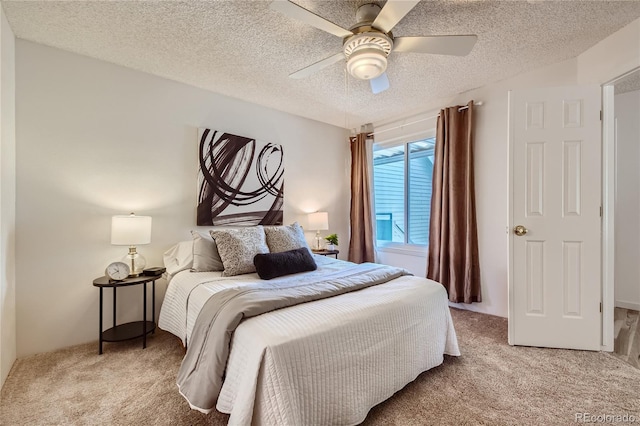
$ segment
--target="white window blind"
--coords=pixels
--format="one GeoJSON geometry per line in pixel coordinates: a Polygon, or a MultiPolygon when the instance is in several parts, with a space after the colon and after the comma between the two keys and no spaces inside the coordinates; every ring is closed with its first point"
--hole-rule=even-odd
{"type": "Polygon", "coordinates": [[[435,137],[435,130],[437,117],[437,113],[424,113],[422,114],[409,117],[400,120],[396,120],[385,123],[374,124],[374,143],[380,147],[387,147],[401,145],[411,142],[435,137]]]}

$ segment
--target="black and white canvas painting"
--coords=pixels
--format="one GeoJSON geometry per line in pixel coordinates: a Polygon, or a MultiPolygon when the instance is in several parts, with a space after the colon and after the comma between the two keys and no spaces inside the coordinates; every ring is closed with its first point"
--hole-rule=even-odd
{"type": "Polygon", "coordinates": [[[198,186],[197,226],[239,225],[243,226],[258,225],[283,225],[283,198],[284,176],[283,150],[281,145],[257,141],[253,139],[210,129],[199,130],[199,161],[198,186]]]}

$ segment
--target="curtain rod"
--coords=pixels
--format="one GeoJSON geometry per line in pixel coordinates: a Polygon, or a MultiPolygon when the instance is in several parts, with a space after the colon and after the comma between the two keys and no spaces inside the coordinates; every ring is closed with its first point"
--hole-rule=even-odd
{"type": "MultiPolygon", "coordinates": [[[[398,129],[407,126],[431,119],[436,118],[440,115],[439,114],[437,115],[428,117],[407,123],[394,127],[387,129],[367,134],[369,135],[367,136],[371,136],[389,131],[398,129]]],[[[474,102],[474,106],[482,106],[483,102],[482,101],[474,102]]],[[[458,109],[459,112],[468,109],[468,106],[463,106],[459,108],[458,109]]]]}

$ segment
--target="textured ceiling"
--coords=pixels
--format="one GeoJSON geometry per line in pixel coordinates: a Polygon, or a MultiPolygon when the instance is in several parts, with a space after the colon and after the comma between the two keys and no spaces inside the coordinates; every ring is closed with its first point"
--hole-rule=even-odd
{"type": "MultiPolygon", "coordinates": [[[[288,79],[289,74],[340,51],[341,39],[319,30],[306,26],[269,9],[269,1],[164,2],[146,1],[2,1],[6,15],[17,37],[112,62],[269,107],[348,128],[368,122],[378,122],[414,113],[463,92],[545,65],[574,57],[640,16],[640,1],[603,2],[599,1],[435,1],[423,0],[393,30],[394,36],[477,34],[478,43],[467,57],[454,57],[392,52],[387,72],[392,88],[378,95],[371,94],[368,82],[346,78],[343,61],[302,80],[288,79]]],[[[345,28],[354,24],[356,7],[368,1],[327,1],[295,0],[299,4],[345,28]]]]}
{"type": "Polygon", "coordinates": [[[640,69],[628,75],[616,82],[614,86],[615,94],[621,94],[629,92],[634,91],[640,90],[640,69]]]}

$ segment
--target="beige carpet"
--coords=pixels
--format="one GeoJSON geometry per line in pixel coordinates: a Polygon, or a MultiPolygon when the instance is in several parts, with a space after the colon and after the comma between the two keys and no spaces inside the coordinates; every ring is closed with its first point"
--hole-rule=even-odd
{"type": "MultiPolygon", "coordinates": [[[[596,415],[636,415],[636,422],[640,422],[640,371],[609,354],[562,350],[515,347],[507,345],[507,324],[505,319],[464,311],[452,310],[463,357],[446,357],[444,364],[421,375],[412,383],[370,412],[365,424],[378,425],[549,425],[574,424],[575,413],[586,412],[596,415]]],[[[219,413],[205,415],[190,410],[175,387],[175,378],[183,353],[177,338],[161,331],[149,340],[147,349],[142,350],[140,341],[105,345],[105,355],[97,356],[97,342],[17,360],[0,396],[0,425],[224,425],[229,417],[219,413]]]]}

